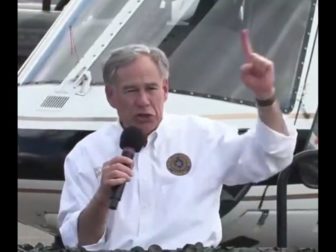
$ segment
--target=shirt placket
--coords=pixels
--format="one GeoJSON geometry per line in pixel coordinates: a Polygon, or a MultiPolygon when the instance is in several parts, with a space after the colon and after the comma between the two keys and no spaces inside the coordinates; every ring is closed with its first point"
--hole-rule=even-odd
{"type": "Polygon", "coordinates": [[[154,193],[152,173],[153,166],[151,159],[150,160],[151,155],[150,154],[151,148],[148,146],[142,150],[139,154],[138,164],[139,180],[139,208],[140,212],[139,229],[139,238],[150,229],[153,209],[153,195],[154,193]]]}

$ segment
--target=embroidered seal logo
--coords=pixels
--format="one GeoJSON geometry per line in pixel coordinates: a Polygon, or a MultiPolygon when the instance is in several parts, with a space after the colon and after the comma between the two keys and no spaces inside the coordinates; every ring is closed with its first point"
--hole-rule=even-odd
{"type": "Polygon", "coordinates": [[[191,162],[190,158],[186,155],[182,153],[177,153],[169,157],[166,164],[169,171],[175,175],[180,176],[187,174],[190,171],[191,167],[191,162]]]}
{"type": "Polygon", "coordinates": [[[94,171],[97,179],[98,178],[101,176],[102,170],[101,172],[101,167],[98,167],[94,168],[94,171]]]}

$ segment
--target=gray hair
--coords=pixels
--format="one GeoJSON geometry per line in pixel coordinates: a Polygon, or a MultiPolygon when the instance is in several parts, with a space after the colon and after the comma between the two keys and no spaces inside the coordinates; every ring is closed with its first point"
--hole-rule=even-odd
{"type": "Polygon", "coordinates": [[[132,44],[126,46],[120,47],[113,50],[109,58],[106,62],[103,67],[103,79],[106,84],[113,84],[116,80],[118,67],[119,68],[126,65],[132,62],[140,55],[147,55],[151,58],[158,68],[160,73],[163,78],[168,79],[169,75],[169,62],[167,57],[164,52],[160,49],[155,47],[151,47],[141,44],[132,44]]]}

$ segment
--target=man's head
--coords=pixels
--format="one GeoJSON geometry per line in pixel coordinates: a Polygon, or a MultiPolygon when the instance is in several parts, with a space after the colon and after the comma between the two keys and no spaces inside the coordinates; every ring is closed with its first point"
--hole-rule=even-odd
{"type": "Polygon", "coordinates": [[[148,47],[144,45],[128,45],[114,50],[104,66],[103,71],[103,75],[107,99],[111,106],[117,109],[120,120],[124,127],[135,126],[139,128],[147,135],[157,128],[162,119],[163,109],[163,105],[167,98],[169,87],[168,83],[169,71],[169,63],[167,57],[160,49],[156,48],[148,47]]]}

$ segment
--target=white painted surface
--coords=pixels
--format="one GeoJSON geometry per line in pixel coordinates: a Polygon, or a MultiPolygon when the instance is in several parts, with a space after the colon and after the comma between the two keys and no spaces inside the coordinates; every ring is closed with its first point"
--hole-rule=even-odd
{"type": "Polygon", "coordinates": [[[53,236],[50,235],[37,229],[33,228],[29,226],[18,223],[18,244],[25,244],[27,243],[33,246],[34,246],[38,243],[42,243],[44,246],[48,246],[52,244],[54,240],[53,236]]]}

